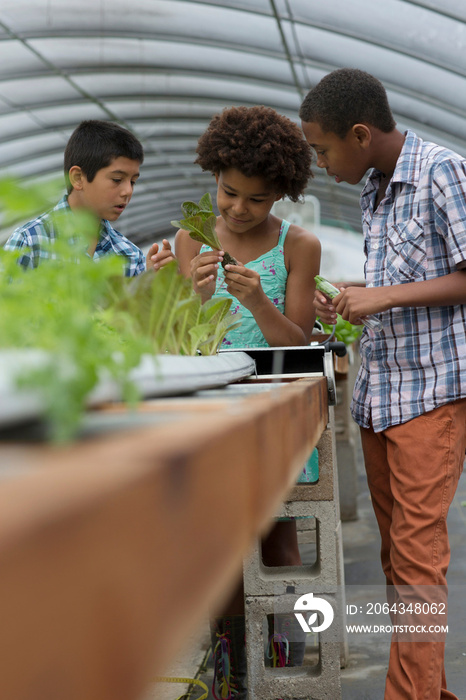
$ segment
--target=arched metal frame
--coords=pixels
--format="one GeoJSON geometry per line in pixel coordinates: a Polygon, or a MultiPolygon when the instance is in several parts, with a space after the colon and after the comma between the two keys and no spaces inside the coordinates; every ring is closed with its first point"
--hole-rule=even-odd
{"type": "MultiPolygon", "coordinates": [[[[114,119],[131,129],[144,144],[145,160],[131,205],[118,222],[118,228],[141,246],[172,232],[170,220],[178,217],[183,199],[198,199],[206,190],[215,193],[213,178],[193,164],[197,140],[214,113],[234,104],[268,104],[299,123],[298,108],[307,90],[333,69],[350,65],[371,72],[384,82],[400,130],[412,128],[423,138],[436,141],[466,156],[466,6],[456,0],[384,0],[383,4],[364,0],[215,0],[136,0],[130,4],[121,0],[83,0],[73,4],[66,0],[1,0],[0,15],[0,171],[34,179],[61,177],[64,147],[72,130],[84,118],[114,119]]],[[[339,222],[360,231],[359,198],[360,186],[338,185],[315,167],[316,175],[308,190],[320,199],[323,221],[339,222]]]]}

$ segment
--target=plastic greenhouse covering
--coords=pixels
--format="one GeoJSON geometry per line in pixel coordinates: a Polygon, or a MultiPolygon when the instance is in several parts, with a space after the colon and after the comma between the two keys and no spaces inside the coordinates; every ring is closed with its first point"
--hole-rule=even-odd
{"type": "MultiPolygon", "coordinates": [[[[215,191],[213,178],[194,164],[196,142],[213,114],[231,105],[267,104],[298,122],[298,108],[307,90],[334,68],[353,66],[371,72],[384,82],[400,130],[412,128],[422,137],[436,141],[466,155],[466,3],[455,0],[416,1],[322,0],[135,0],[131,3],[115,0],[1,0],[0,9],[0,172],[36,179],[62,178],[63,149],[73,129],[82,119],[95,118],[117,121],[132,130],[144,144],[145,160],[132,202],[118,223],[118,228],[141,246],[173,232],[170,220],[178,217],[180,202],[188,198],[198,200],[205,191],[215,191]]],[[[319,199],[322,221],[360,231],[359,198],[360,187],[336,183],[315,167],[316,176],[307,191],[319,199]]],[[[3,229],[1,240],[9,233],[3,229]]]]}

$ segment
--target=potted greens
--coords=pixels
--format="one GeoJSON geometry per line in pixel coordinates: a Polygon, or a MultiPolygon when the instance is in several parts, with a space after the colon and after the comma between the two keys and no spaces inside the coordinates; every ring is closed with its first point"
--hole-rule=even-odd
{"type": "MultiPolygon", "coordinates": [[[[238,317],[230,314],[230,300],[213,299],[203,304],[199,296],[194,294],[189,280],[179,274],[176,262],[170,263],[156,273],[149,271],[135,278],[123,278],[121,257],[107,257],[95,265],[86,254],[90,222],[86,215],[79,212],[53,221],[60,235],[53,243],[53,257],[42,262],[34,271],[26,272],[16,263],[19,253],[0,250],[0,403],[0,425],[9,425],[17,420],[43,415],[47,418],[54,440],[65,440],[74,436],[85,408],[102,400],[121,398],[133,403],[139,397],[179,393],[224,384],[252,373],[254,366],[249,356],[228,357],[215,353],[227,331],[238,323],[238,317]]],[[[30,214],[32,191],[9,179],[0,184],[0,198],[5,212],[13,201],[16,217],[21,220],[21,207],[30,214]]]]}

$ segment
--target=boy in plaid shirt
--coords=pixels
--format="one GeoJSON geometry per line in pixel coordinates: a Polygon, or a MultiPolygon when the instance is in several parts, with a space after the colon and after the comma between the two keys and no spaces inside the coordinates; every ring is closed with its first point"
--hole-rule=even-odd
{"type": "Polygon", "coordinates": [[[466,160],[454,152],[424,141],[409,129],[405,134],[397,130],[382,83],[368,73],[354,69],[341,69],[328,74],[306,96],[299,112],[305,137],[317,155],[317,164],[338,182],[357,184],[370,169],[361,197],[365,253],[365,286],[339,284],[340,294],[331,301],[318,291],[313,302],[320,318],[327,324],[335,324],[337,312],[354,324],[368,314],[377,314],[383,324],[380,332],[365,329],[361,342],[361,365],[353,394],[352,415],[360,427],[365,464],[372,501],[381,534],[381,560],[388,587],[393,633],[384,700],[457,700],[447,689],[444,668],[444,635],[426,633],[409,636],[400,628],[447,624],[447,618],[434,612],[446,609],[446,577],[450,552],[446,519],[463,468],[466,440],[466,160]],[[421,608],[427,615],[415,615],[421,608]]]}
{"type": "Polygon", "coordinates": [[[156,269],[173,258],[169,243],[165,239],[160,250],[158,244],[153,244],[146,257],[138,247],[113,228],[112,223],[117,220],[131,200],[134,186],[139,176],[139,169],[144,157],[142,145],[131,132],[115,123],[97,120],[82,121],[72,134],[65,149],[64,166],[67,193],[54,208],[15,230],[4,245],[7,250],[25,250],[18,262],[26,268],[36,268],[41,259],[49,257],[50,253],[44,244],[54,240],[58,234],[53,224],[53,213],[60,210],[65,211],[84,209],[96,216],[96,234],[87,251],[94,261],[110,253],[125,257],[125,276],[136,276],[152,266],[156,269]]]}

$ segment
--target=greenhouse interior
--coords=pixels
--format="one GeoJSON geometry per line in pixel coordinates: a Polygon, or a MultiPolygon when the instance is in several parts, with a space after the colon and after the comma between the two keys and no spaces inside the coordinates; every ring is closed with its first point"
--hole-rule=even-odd
{"type": "MultiPolygon", "coordinates": [[[[0,697],[9,700],[215,700],[379,700],[400,700],[418,695],[389,694],[387,676],[391,636],[379,632],[387,620],[362,618],[362,609],[383,607],[385,581],[379,561],[380,539],[367,482],[358,427],[351,416],[351,399],[359,369],[362,338],[380,338],[359,322],[317,323],[304,341],[268,342],[254,353],[221,345],[236,327],[229,302],[203,298],[173,263],[155,273],[115,281],[116,266],[109,259],[88,267],[84,255],[57,247],[57,256],[27,275],[6,250],[0,259],[0,468],[0,606],[0,697]],[[235,645],[208,620],[226,604],[241,576],[246,614],[241,616],[248,692],[235,675],[242,662],[230,655],[224,680],[219,681],[215,659],[235,645]],[[296,605],[310,594],[320,627],[286,609],[304,641],[304,663],[289,661],[301,641],[286,641],[286,661],[281,663],[283,629],[270,635],[270,622],[281,604],[296,605]],[[266,540],[280,517],[293,526],[301,564],[266,564],[266,540]],[[295,483],[301,464],[314,458],[318,477],[295,483]],[[347,620],[378,624],[378,631],[348,632],[347,620]],[[324,628],[326,607],[332,610],[333,624],[324,628]],[[52,264],[63,253],[67,265],[52,264]]],[[[121,0],[1,0],[0,7],[0,248],[18,227],[54,206],[65,193],[64,152],[73,130],[84,120],[106,120],[129,130],[143,146],[144,158],[129,206],[112,225],[145,256],[166,238],[172,248],[183,202],[202,202],[208,192],[217,216],[217,181],[195,162],[197,144],[213,117],[232,107],[268,106],[301,128],[300,107],[308,92],[335,69],[355,68],[374,75],[384,86],[397,128],[457,153],[466,177],[466,4],[455,0],[327,0],[135,0],[130,4],[121,0]]],[[[329,177],[312,152],[312,176],[297,201],[278,199],[270,213],[314,234],[322,249],[319,273],[334,283],[364,284],[366,253],[360,200],[365,178],[355,185],[329,177]]],[[[466,620],[464,607],[466,482],[461,478],[450,507],[449,631],[446,636],[445,667],[449,690],[442,689],[441,700],[466,700],[466,620]]]]}

